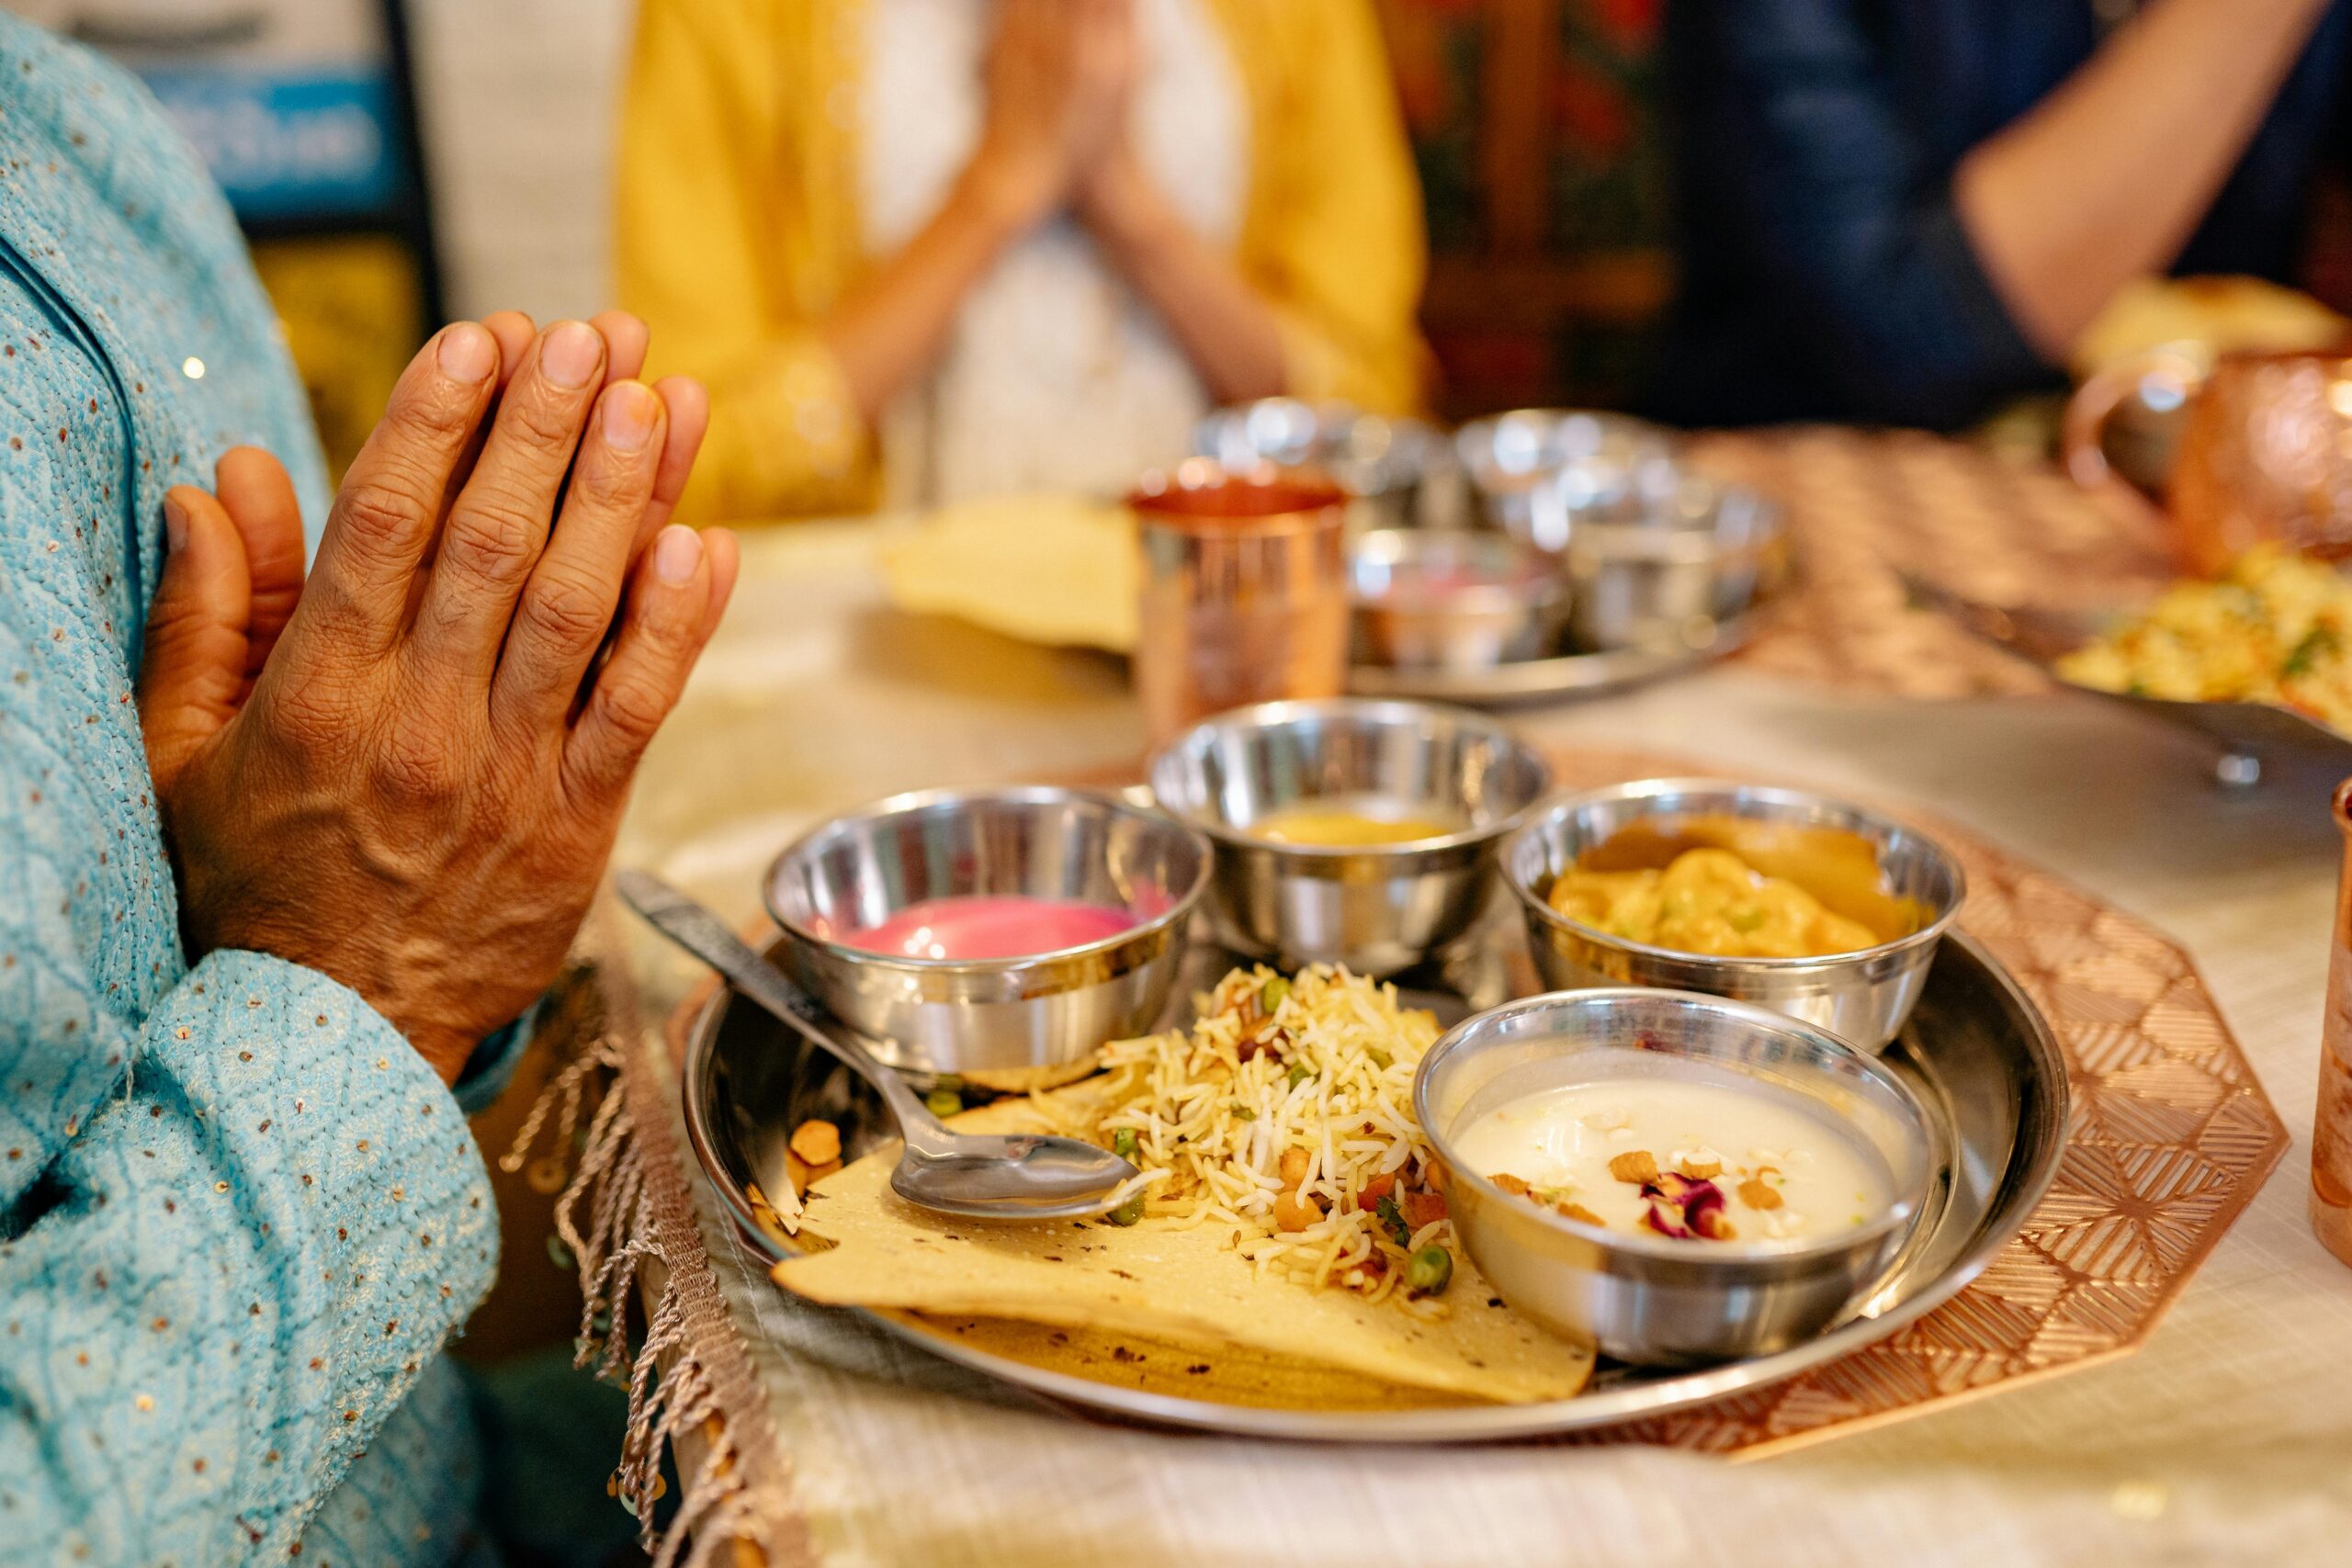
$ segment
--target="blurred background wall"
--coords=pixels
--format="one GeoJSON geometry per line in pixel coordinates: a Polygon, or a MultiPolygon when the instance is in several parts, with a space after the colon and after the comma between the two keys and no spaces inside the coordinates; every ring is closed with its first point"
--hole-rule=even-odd
{"type": "MultiPolygon", "coordinates": [[[[208,155],[245,220],[316,403],[332,457],[345,458],[371,424],[390,379],[435,316],[517,306],[541,318],[587,314],[607,302],[608,175],[615,109],[630,24],[631,0],[0,0],[51,28],[109,51],[146,75],[208,155]]],[[[1434,257],[1423,321],[1442,373],[1438,411],[1454,417],[1506,406],[1617,403],[1631,390],[1672,282],[1666,258],[1666,186],[1654,57],[1659,0],[1377,0],[1424,187],[1434,257]]]]}

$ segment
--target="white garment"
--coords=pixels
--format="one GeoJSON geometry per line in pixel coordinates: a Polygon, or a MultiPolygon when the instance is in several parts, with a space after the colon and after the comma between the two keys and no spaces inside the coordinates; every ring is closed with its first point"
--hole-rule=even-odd
{"type": "MultiPolygon", "coordinates": [[[[965,299],[934,370],[898,397],[882,420],[885,504],[918,505],[1042,490],[1122,493],[1142,469],[1185,454],[1193,426],[1210,406],[1205,389],[1162,323],[1108,265],[1085,231],[1065,216],[1010,247],[965,299]]],[[[864,243],[870,255],[887,256],[905,245],[934,214],[971,154],[985,119],[984,61],[994,17],[989,0],[867,0],[862,74],[860,199],[864,243]]],[[[1222,33],[1199,0],[1133,0],[1143,66],[1129,128],[1139,159],[1183,219],[1212,243],[1229,246],[1238,234],[1248,181],[1250,129],[1244,97],[1222,33]]]]}

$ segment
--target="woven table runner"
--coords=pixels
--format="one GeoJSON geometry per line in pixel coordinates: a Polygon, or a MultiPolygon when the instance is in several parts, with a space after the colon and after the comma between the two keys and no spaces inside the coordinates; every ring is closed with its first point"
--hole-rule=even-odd
{"type": "Polygon", "coordinates": [[[1740,659],[1751,669],[1835,688],[1914,698],[2032,694],[2052,688],[2043,673],[1979,640],[1940,614],[1912,604],[1902,578],[1906,570],[1962,598],[1996,605],[2055,604],[2052,595],[2081,592],[2106,603],[2151,591],[2172,574],[2164,535],[2154,509],[2123,496],[2086,493],[2052,466],[2021,464],[1978,447],[1921,433],[1804,427],[1792,430],[1696,435],[1686,447],[1693,465],[1717,477],[1751,485],[1783,503],[1797,557],[1798,581],[1740,659]]]}

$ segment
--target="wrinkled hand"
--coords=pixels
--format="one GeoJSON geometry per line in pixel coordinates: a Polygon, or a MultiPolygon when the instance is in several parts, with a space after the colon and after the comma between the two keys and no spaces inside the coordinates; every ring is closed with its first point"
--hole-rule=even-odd
{"type": "Polygon", "coordinates": [[[534,339],[524,319],[448,327],[413,360],[338,495],[308,585],[283,565],[292,496],[275,463],[250,452],[222,460],[218,497],[187,488],[172,494],[174,547],[152,614],[140,705],[182,885],[182,920],[192,959],[218,947],[259,950],[321,970],[361,993],[451,1081],[481,1038],[515,1015],[551,981],[600,875],[636,764],[723,611],[737,560],[731,536],[665,526],[707,419],[699,388],[673,378],[652,389],[614,374],[642,363],[644,329],[628,317],[558,325],[534,339]]]}
{"type": "Polygon", "coordinates": [[[971,174],[1023,223],[1040,220],[1073,201],[1102,151],[1122,140],[1136,74],[1136,48],[1132,0],[1001,0],[996,31],[986,62],[987,115],[971,174]]]}

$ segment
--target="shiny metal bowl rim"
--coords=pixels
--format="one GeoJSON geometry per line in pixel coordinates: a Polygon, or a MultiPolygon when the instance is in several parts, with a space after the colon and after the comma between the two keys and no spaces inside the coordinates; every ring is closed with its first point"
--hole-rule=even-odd
{"type": "MultiPolygon", "coordinates": [[[[1498,610],[1536,609],[1566,597],[1568,584],[1544,563],[1542,553],[1510,535],[1483,530],[1441,530],[1399,526],[1366,530],[1351,542],[1347,554],[1351,600],[1358,608],[1395,610],[1411,614],[1484,614],[1498,610]],[[1417,597],[1408,592],[1365,593],[1352,581],[1359,564],[1367,560],[1366,547],[1385,536],[1416,542],[1458,542],[1477,549],[1504,545],[1512,558],[1513,574],[1502,581],[1480,581],[1441,596],[1417,597]]],[[[1418,547],[1380,562],[1392,569],[1420,555],[1418,547]]]]}
{"type": "Polygon", "coordinates": [[[1288,699],[1247,705],[1210,716],[1182,731],[1150,757],[1144,773],[1163,813],[1223,845],[1320,861],[1362,857],[1405,859],[1427,853],[1472,847],[1502,838],[1528,825],[1530,816],[1542,807],[1550,789],[1551,771],[1544,757],[1510,729],[1476,709],[1407,699],[1345,696],[1316,699],[1288,699]],[[1444,836],[1372,845],[1306,845],[1268,839],[1159,795],[1155,785],[1160,764],[1204,731],[1235,728],[1238,722],[1261,728],[1286,718],[1314,715],[1369,716],[1387,713],[1435,715],[1498,737],[1532,764],[1537,783],[1526,804],[1500,820],[1444,836]]]}
{"type": "MultiPolygon", "coordinates": [[[[1543,421],[1555,426],[1576,419],[1589,419],[1605,429],[1657,444],[1657,456],[1678,461],[1679,444],[1673,427],[1620,411],[1586,407],[1524,407],[1498,411],[1475,418],[1457,428],[1450,437],[1458,462],[1468,471],[1475,486],[1483,485],[1482,473],[1494,468],[1493,463],[1480,461],[1490,434],[1509,420],[1543,421]]],[[[1540,464],[1524,469],[1504,470],[1505,478],[1538,480],[1558,470],[1563,464],[1540,464]]],[[[1570,463],[1589,461],[1587,457],[1569,458],[1570,463]]]]}
{"type": "Polygon", "coordinates": [[[1567,918],[1551,906],[1546,897],[1518,875],[1510,845],[1499,854],[1503,880],[1528,910],[1594,944],[1635,955],[1702,964],[1731,972],[1784,976],[1832,970],[1868,960],[1903,953],[1939,942],[1958,916],[1967,896],[1965,874],[1957,858],[1931,836],[1883,814],[1814,791],[1704,778],[1673,777],[1645,779],[1585,791],[1555,801],[1514,834],[1532,835],[1586,805],[1677,791],[1727,793],[1776,805],[1824,807],[1856,818],[1876,829],[1898,830],[1917,840],[1950,874],[1953,891],[1947,906],[1917,931],[1868,947],[1833,953],[1791,957],[1736,956],[1702,953],[1633,941],[1567,918]]]}
{"type": "MultiPolygon", "coordinates": [[[[1893,1231],[1908,1225],[1922,1211],[1934,1188],[1934,1121],[1924,1103],[1899,1074],[1831,1032],[1762,1006],[1702,993],[1634,986],[1548,991],[1473,1015],[1449,1030],[1425,1053],[1415,1071],[1412,1098],[1415,1121],[1442,1158],[1451,1179],[1467,1179],[1490,1201],[1518,1204],[1552,1229],[1574,1238],[1644,1258],[1731,1269],[1745,1265],[1805,1262],[1866,1249],[1893,1231]],[[1802,1038],[1857,1065],[1864,1075],[1894,1095],[1908,1115],[1924,1154],[1913,1179],[1873,1222],[1827,1237],[1751,1241],[1725,1248],[1701,1250],[1675,1238],[1645,1235],[1579,1222],[1507,1192],[1452,1153],[1450,1134],[1435,1125],[1426,1096],[1434,1067],[1475,1029],[1502,1018],[1567,1003],[1595,1007],[1628,1002],[1709,1011],[1736,1018],[1757,1032],[1802,1038]]],[[[1686,1060],[1712,1062],[1736,1075],[1763,1079],[1766,1076],[1674,1042],[1661,1042],[1651,1049],[1686,1060]]],[[[1821,1098],[1791,1082],[1791,1090],[1821,1106],[1821,1098]]]]}
{"type": "Polygon", "coordinates": [[[832,816],[799,835],[774,858],[763,880],[763,896],[771,919],[790,937],[852,963],[937,975],[996,975],[1042,963],[1055,963],[1107,953],[1172,926],[1181,933],[1207,889],[1213,872],[1214,850],[1197,828],[1168,812],[1153,810],[1109,793],[1048,784],[936,788],[899,793],[832,816]],[[779,869],[806,852],[818,840],[846,823],[886,818],[933,807],[981,802],[1021,805],[1091,804],[1155,827],[1175,826],[1198,840],[1199,863],[1191,885],[1164,911],[1112,935],[1085,944],[991,959],[930,959],[876,952],[821,936],[786,917],[773,897],[779,869]]]}

